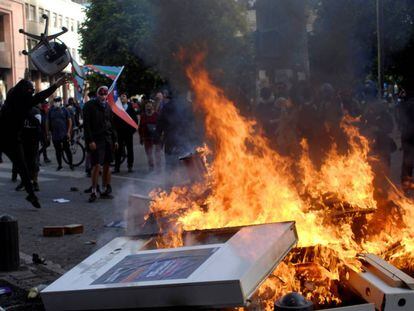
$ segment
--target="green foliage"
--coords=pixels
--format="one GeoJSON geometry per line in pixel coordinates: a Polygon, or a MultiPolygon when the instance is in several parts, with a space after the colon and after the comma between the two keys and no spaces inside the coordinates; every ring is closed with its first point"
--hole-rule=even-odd
{"type": "Polygon", "coordinates": [[[87,63],[110,65],[126,65],[125,73],[121,76],[120,88],[126,88],[131,93],[148,93],[162,83],[161,75],[176,90],[186,90],[187,84],[182,64],[177,56],[178,50],[183,49],[190,55],[201,50],[207,52],[207,65],[217,81],[227,88],[237,87],[240,94],[240,87],[254,91],[253,41],[247,34],[246,6],[232,0],[96,0],[91,2],[87,15],[87,19],[81,31],[83,38],[81,52],[87,63]]]}
{"type": "MultiPolygon", "coordinates": [[[[151,68],[145,64],[143,60],[134,54],[136,47],[146,40],[151,23],[150,16],[151,7],[148,1],[144,0],[124,0],[120,1],[112,0],[101,0],[97,1],[92,1],[86,12],[86,20],[80,31],[82,36],[81,53],[84,58],[86,63],[117,66],[126,65],[118,83],[119,90],[127,90],[130,94],[143,93],[148,93],[162,82],[158,74],[151,68]]],[[[101,78],[95,76],[91,80],[92,89],[103,82],[101,78]]],[[[106,81],[107,85],[111,81],[106,81]]]]}

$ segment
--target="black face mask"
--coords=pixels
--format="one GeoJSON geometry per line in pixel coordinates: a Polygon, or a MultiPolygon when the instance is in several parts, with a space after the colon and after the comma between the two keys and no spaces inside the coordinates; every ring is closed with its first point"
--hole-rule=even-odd
{"type": "Polygon", "coordinates": [[[22,79],[12,88],[11,88],[7,94],[7,96],[6,100],[10,101],[23,101],[29,99],[33,96],[34,91],[34,87],[32,83],[33,82],[27,81],[29,80],[22,79]]]}

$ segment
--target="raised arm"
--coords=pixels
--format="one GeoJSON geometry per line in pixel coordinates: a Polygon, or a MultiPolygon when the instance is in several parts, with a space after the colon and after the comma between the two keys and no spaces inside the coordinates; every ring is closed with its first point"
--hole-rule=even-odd
{"type": "Polygon", "coordinates": [[[53,94],[57,89],[59,87],[63,85],[67,82],[67,78],[65,76],[61,78],[48,88],[47,89],[40,92],[39,92],[32,97],[31,106],[35,106],[42,102],[53,94]]]}

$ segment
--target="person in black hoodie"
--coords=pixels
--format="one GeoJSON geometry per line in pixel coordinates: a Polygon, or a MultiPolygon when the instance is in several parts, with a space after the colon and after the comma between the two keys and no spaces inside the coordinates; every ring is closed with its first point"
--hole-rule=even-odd
{"type": "Polygon", "coordinates": [[[35,208],[40,208],[41,206],[37,197],[35,194],[29,173],[26,165],[20,137],[24,124],[25,120],[32,108],[42,102],[56,91],[56,89],[66,83],[66,77],[62,77],[57,82],[47,89],[34,95],[34,87],[31,81],[23,79],[18,82],[14,87],[10,89],[7,95],[5,103],[0,112],[0,151],[7,155],[19,172],[22,182],[28,195],[26,198],[35,208]]]}

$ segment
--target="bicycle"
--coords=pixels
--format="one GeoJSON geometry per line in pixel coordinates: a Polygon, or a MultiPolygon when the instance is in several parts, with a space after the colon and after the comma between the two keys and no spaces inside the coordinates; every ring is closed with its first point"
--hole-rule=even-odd
{"type": "MultiPolygon", "coordinates": [[[[82,129],[78,127],[75,127],[72,134],[73,136],[70,143],[70,148],[72,155],[72,165],[76,167],[81,165],[85,160],[86,152],[85,147],[81,141],[82,141],[83,137],[82,133],[82,129]]],[[[66,157],[65,153],[63,153],[63,159],[66,164],[70,164],[67,158],[66,157]]]]}

